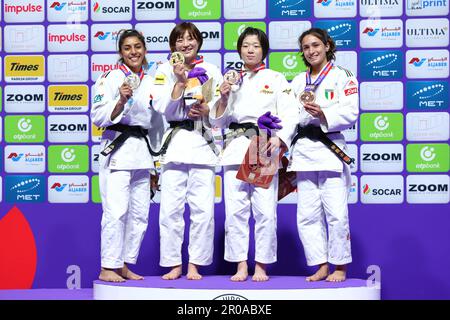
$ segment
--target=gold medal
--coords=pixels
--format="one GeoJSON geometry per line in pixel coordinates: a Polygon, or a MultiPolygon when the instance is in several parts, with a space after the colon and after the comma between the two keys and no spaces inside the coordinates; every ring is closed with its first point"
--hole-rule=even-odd
{"type": "Polygon", "coordinates": [[[185,61],[184,55],[182,53],[178,52],[173,52],[170,57],[169,60],[170,65],[172,66],[178,64],[183,64],[185,61]]]}
{"type": "Polygon", "coordinates": [[[135,90],[139,87],[140,83],[140,79],[139,76],[133,73],[131,73],[126,77],[124,82],[134,91],[135,90]]]}
{"type": "Polygon", "coordinates": [[[303,91],[300,95],[299,97],[300,101],[302,104],[311,103],[315,101],[315,96],[313,92],[311,91],[303,91]]]}

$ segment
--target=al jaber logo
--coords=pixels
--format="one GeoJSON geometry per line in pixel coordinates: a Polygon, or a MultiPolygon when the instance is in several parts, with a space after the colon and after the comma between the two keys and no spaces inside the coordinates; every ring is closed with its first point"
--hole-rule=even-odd
{"type": "Polygon", "coordinates": [[[332,37],[337,47],[342,48],[355,48],[356,46],[357,33],[356,32],[356,25],[354,21],[350,20],[320,20],[315,23],[315,27],[327,30],[328,34],[332,37]]]}
{"type": "Polygon", "coordinates": [[[85,85],[50,85],[48,88],[48,107],[50,111],[61,112],[83,112],[88,110],[88,87],[85,85]]]}
{"type": "Polygon", "coordinates": [[[221,15],[221,0],[184,0],[179,2],[180,9],[180,18],[183,20],[215,20],[220,19],[221,15]]]}
{"type": "Polygon", "coordinates": [[[447,81],[408,81],[406,85],[407,99],[406,108],[412,110],[434,110],[432,111],[446,110],[448,105],[448,100],[449,94],[447,81]]]}
{"type": "Polygon", "coordinates": [[[396,50],[384,51],[365,51],[361,52],[361,56],[359,70],[361,70],[361,76],[366,79],[401,79],[403,76],[403,63],[402,65],[403,57],[402,51],[396,50]]]}
{"type": "Polygon", "coordinates": [[[8,82],[40,82],[44,81],[45,75],[45,58],[41,55],[36,56],[5,56],[5,80],[8,82]]]}
{"type": "Polygon", "coordinates": [[[20,175],[18,176],[6,176],[5,181],[6,202],[10,203],[25,202],[42,202],[46,199],[44,198],[45,192],[45,180],[44,176],[36,175],[20,175]]]}
{"type": "Polygon", "coordinates": [[[449,144],[408,144],[406,149],[407,171],[410,172],[445,172],[449,171],[449,144]]]}
{"type": "Polygon", "coordinates": [[[54,2],[50,5],[50,9],[51,8],[57,11],[60,11],[65,7],[66,3],[67,2],[61,2],[63,3],[58,2],[54,2]]]}
{"type": "Polygon", "coordinates": [[[306,0],[275,0],[273,1],[269,1],[269,10],[268,10],[270,18],[278,18],[291,19],[301,17],[309,17],[311,14],[311,2],[306,0]]]}
{"type": "Polygon", "coordinates": [[[63,176],[49,176],[48,181],[49,190],[48,199],[50,203],[84,203],[88,202],[89,196],[89,179],[87,176],[69,175],[63,176]]]}
{"type": "Polygon", "coordinates": [[[365,113],[360,116],[361,140],[364,141],[401,141],[403,138],[403,126],[403,114],[399,113],[365,113]]]}
{"type": "Polygon", "coordinates": [[[43,142],[45,139],[45,120],[44,116],[5,116],[5,138],[6,142],[17,143],[32,143],[43,142]]]}
{"type": "Polygon", "coordinates": [[[280,72],[285,76],[287,80],[291,80],[297,75],[307,69],[300,54],[297,52],[274,52],[269,55],[269,63],[272,69],[276,71],[280,72]]]}
{"type": "Polygon", "coordinates": [[[58,2],[56,1],[51,4],[49,8],[59,12],[63,11],[64,7],[67,11],[71,12],[75,12],[86,11],[87,9],[87,1],[80,1],[58,2]]]}
{"type": "Polygon", "coordinates": [[[88,171],[89,155],[88,156],[89,151],[87,146],[73,145],[53,145],[48,147],[48,171],[54,173],[79,172],[83,172],[83,173],[88,171]]]}
{"type": "Polygon", "coordinates": [[[264,22],[256,21],[246,21],[244,22],[226,22],[224,25],[224,45],[226,50],[236,50],[237,40],[240,34],[248,27],[252,27],[260,29],[266,32],[266,25],[264,22]]]}

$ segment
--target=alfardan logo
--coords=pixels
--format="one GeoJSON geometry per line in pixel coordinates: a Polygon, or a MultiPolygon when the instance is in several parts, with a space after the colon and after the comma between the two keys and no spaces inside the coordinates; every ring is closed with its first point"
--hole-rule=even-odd
{"type": "Polygon", "coordinates": [[[317,0],[317,3],[323,5],[321,6],[328,7],[332,2],[332,0],[317,0]]]}
{"type": "Polygon", "coordinates": [[[375,28],[375,29],[371,27],[366,27],[362,33],[365,34],[366,34],[371,37],[375,36],[378,31],[379,31],[379,28],[375,28]]]}
{"type": "Polygon", "coordinates": [[[368,184],[365,184],[363,187],[363,192],[365,195],[369,194],[371,190],[368,184]]]}
{"type": "Polygon", "coordinates": [[[57,11],[61,11],[64,7],[66,4],[65,2],[61,3],[59,2],[53,2],[51,6],[49,7],[55,9],[57,11]]]}
{"type": "Polygon", "coordinates": [[[57,191],[58,192],[62,192],[67,185],[68,184],[62,184],[61,186],[61,184],[57,182],[53,184],[51,188],[52,189],[57,191]]]}
{"type": "Polygon", "coordinates": [[[408,63],[413,65],[414,67],[418,67],[422,66],[422,65],[426,60],[426,58],[422,58],[420,59],[417,57],[413,57],[408,63]]]}
{"type": "Polygon", "coordinates": [[[103,40],[107,39],[107,38],[110,33],[110,32],[103,33],[105,32],[102,31],[98,31],[94,36],[94,38],[98,38],[99,40],[103,40]]]}

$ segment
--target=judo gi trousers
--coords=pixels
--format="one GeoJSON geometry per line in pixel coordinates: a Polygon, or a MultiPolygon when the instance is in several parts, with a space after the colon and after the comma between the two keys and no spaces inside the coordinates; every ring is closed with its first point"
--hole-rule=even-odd
{"type": "Polygon", "coordinates": [[[149,169],[128,170],[112,170],[105,168],[101,168],[99,174],[99,183],[102,201],[103,213],[101,224],[101,266],[105,268],[121,268],[126,263],[135,264],[138,256],[140,247],[147,228],[150,204],[150,173],[149,169]]]}
{"type": "Polygon", "coordinates": [[[297,172],[298,203],[297,208],[297,224],[299,235],[303,245],[308,266],[312,266],[328,262],[335,265],[343,265],[352,262],[351,251],[350,236],[348,214],[348,198],[349,190],[344,173],[329,171],[310,171],[306,172],[297,172]],[[327,224],[328,226],[328,238],[327,235],[327,224]]]}
{"type": "Polygon", "coordinates": [[[173,267],[182,264],[182,245],[184,238],[185,223],[184,219],[185,203],[189,203],[190,213],[189,244],[188,248],[189,262],[198,265],[207,265],[212,264],[214,244],[214,209],[215,187],[215,166],[188,164],[168,163],[163,166],[161,177],[161,198],[159,227],[160,225],[160,265],[164,267],[173,267]]]}
{"type": "Polygon", "coordinates": [[[268,189],[261,188],[237,179],[236,175],[240,166],[224,166],[224,189],[226,216],[225,225],[225,251],[224,260],[231,262],[239,262],[248,260],[249,240],[249,219],[252,211],[255,222],[255,261],[266,264],[273,263],[277,261],[277,238],[276,234],[277,224],[277,213],[278,175],[275,175],[268,189]]]}

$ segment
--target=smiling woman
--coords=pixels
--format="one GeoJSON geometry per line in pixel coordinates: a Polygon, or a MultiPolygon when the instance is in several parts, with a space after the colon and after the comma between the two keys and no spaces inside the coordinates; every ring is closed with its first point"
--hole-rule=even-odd
{"type": "Polygon", "coordinates": [[[122,282],[126,279],[144,279],[129,270],[127,265],[136,263],[141,243],[147,228],[150,203],[150,170],[155,168],[148,138],[154,143],[163,127],[162,117],[151,108],[153,99],[158,93],[154,90],[152,77],[144,72],[147,62],[145,56],[147,52],[144,38],[136,29],[121,30],[118,42],[118,49],[120,57],[120,65],[118,69],[106,72],[95,83],[91,119],[95,125],[105,129],[102,135],[101,147],[102,151],[99,158],[99,182],[103,211],[101,237],[101,267],[100,280],[112,282],[122,282]]]}

